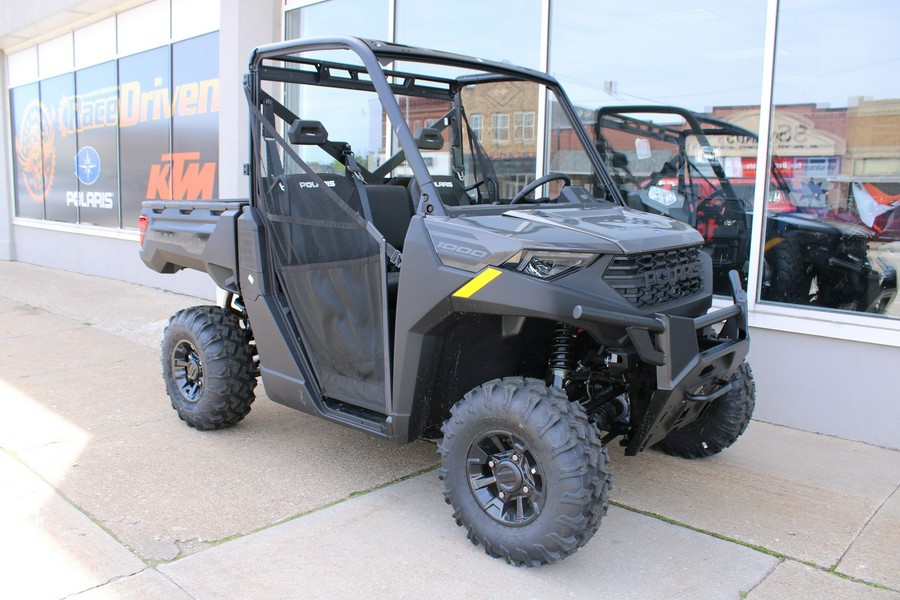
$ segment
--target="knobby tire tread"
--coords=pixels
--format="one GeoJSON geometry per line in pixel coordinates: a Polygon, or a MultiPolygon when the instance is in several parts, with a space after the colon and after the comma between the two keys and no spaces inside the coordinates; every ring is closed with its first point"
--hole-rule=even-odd
{"type": "Polygon", "coordinates": [[[714,401],[697,420],[683,428],[674,430],[653,447],[669,455],[691,459],[712,456],[731,446],[745,431],[751,419],[755,404],[755,386],[750,365],[744,361],[732,378],[732,383],[736,385],[728,394],[714,401]]]}
{"type": "Polygon", "coordinates": [[[250,331],[240,326],[237,316],[226,309],[216,306],[197,306],[181,310],[170,318],[162,343],[162,360],[164,377],[173,408],[188,425],[199,430],[215,430],[231,426],[239,422],[250,412],[257,380],[257,368],[255,360],[255,352],[250,331]],[[204,382],[202,396],[193,405],[184,401],[174,379],[170,362],[172,349],[182,339],[188,339],[203,356],[204,382]]]}
{"type": "Polygon", "coordinates": [[[562,390],[548,387],[538,379],[506,378],[488,382],[475,388],[454,406],[442,429],[444,436],[438,447],[442,462],[438,475],[445,483],[445,501],[453,506],[455,523],[465,528],[472,543],[483,547],[487,554],[517,566],[536,566],[555,562],[573,553],[594,535],[608,509],[611,477],[607,467],[608,455],[581,405],[571,402],[562,390]],[[577,479],[579,483],[560,497],[561,515],[542,514],[538,519],[520,528],[485,521],[479,518],[479,508],[474,505],[464,471],[465,453],[472,440],[472,424],[484,419],[505,419],[520,432],[530,430],[540,439],[550,442],[548,455],[543,457],[545,472],[550,461],[558,459],[560,467],[557,471],[561,488],[564,480],[577,479]],[[515,544],[515,529],[538,528],[532,537],[537,541],[530,544],[515,544]],[[462,475],[454,477],[450,469],[462,471],[462,475]]]}

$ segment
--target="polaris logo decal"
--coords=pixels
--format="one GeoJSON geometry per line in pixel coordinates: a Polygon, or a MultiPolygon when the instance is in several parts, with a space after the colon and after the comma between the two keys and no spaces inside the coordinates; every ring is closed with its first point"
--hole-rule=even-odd
{"type": "Polygon", "coordinates": [[[701,275],[701,265],[698,261],[692,263],[661,268],[644,273],[646,286],[663,285],[669,285],[676,284],[697,277],[701,275]]]}
{"type": "MultiPolygon", "coordinates": [[[[318,188],[320,187],[318,183],[311,181],[301,181],[297,183],[299,188],[304,189],[318,188]]],[[[335,181],[324,181],[325,185],[329,187],[335,187],[335,181]]]]}

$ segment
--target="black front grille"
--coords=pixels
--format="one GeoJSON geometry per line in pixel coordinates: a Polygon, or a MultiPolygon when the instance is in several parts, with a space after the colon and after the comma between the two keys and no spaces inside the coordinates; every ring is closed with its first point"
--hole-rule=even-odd
{"type": "Polygon", "coordinates": [[[690,296],[701,292],[703,288],[703,265],[701,260],[699,246],[665,251],[614,257],[604,274],[604,281],[635,306],[641,308],[655,305],[690,296]]]}

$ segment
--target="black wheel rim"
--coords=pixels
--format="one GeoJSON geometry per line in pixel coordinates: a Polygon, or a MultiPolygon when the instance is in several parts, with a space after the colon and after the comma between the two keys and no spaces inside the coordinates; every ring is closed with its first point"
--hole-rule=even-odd
{"type": "Polygon", "coordinates": [[[544,505],[545,490],[541,467],[530,447],[521,438],[507,431],[496,430],[482,434],[471,444],[467,457],[467,474],[471,491],[475,499],[487,515],[501,524],[512,526],[527,525],[539,515],[544,505]]]}
{"type": "Polygon", "coordinates": [[[194,346],[188,340],[182,340],[175,345],[172,355],[172,366],[174,378],[179,391],[186,401],[193,403],[199,399],[203,388],[203,368],[200,356],[194,346]]]}

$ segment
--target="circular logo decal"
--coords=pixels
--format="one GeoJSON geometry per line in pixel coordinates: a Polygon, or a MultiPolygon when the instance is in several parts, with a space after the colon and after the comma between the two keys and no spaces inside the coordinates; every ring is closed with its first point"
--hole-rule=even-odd
{"type": "Polygon", "coordinates": [[[93,147],[89,146],[85,146],[79,150],[75,158],[75,167],[76,175],[80,182],[86,185],[92,185],[97,181],[100,175],[101,163],[99,155],[93,147]]]}
{"type": "Polygon", "coordinates": [[[33,99],[26,106],[15,141],[15,148],[20,174],[24,182],[27,193],[34,202],[42,203],[52,187],[55,173],[55,150],[54,139],[55,135],[50,114],[38,99],[33,99]]]}

